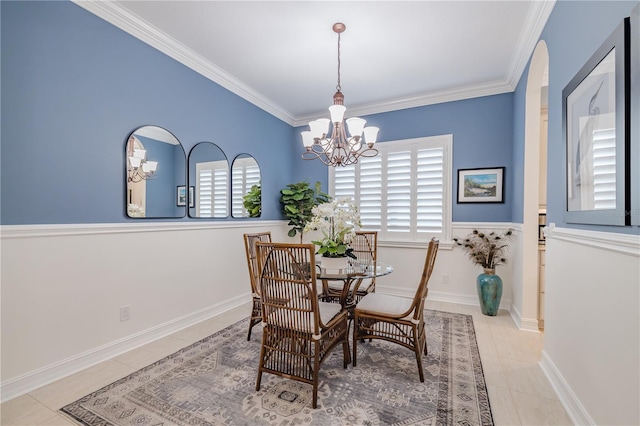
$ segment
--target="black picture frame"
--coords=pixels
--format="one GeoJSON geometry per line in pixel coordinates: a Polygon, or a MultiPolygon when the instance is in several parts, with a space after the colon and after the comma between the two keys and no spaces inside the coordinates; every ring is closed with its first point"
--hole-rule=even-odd
{"type": "Polygon", "coordinates": [[[630,51],[630,88],[631,92],[630,109],[630,175],[630,192],[631,196],[630,207],[630,221],[632,226],[640,226],[640,4],[633,9],[630,19],[630,40],[635,41],[631,42],[630,51]]]}
{"type": "Polygon", "coordinates": [[[458,169],[458,180],[457,203],[504,203],[504,181],[505,167],[494,167],[491,168],[458,169]]]}
{"type": "Polygon", "coordinates": [[[187,197],[186,186],[184,185],[180,185],[182,186],[177,186],[176,193],[176,205],[179,207],[186,206],[187,201],[187,197]]]}
{"type": "Polygon", "coordinates": [[[629,19],[626,18],[588,60],[562,91],[562,129],[565,141],[565,208],[563,219],[567,223],[624,226],[629,224],[629,122],[629,36],[629,19]]]}
{"type": "Polygon", "coordinates": [[[189,186],[189,207],[191,208],[195,208],[195,186],[189,186]]]}

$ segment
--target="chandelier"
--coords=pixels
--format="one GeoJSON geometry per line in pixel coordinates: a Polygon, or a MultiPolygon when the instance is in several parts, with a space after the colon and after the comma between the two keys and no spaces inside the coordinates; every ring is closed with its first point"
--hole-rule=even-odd
{"type": "Polygon", "coordinates": [[[379,127],[365,127],[366,120],[356,117],[347,118],[346,124],[350,137],[346,136],[344,115],[346,110],[344,104],[344,96],[341,91],[340,56],[340,35],[347,27],[342,23],[335,23],[332,28],[334,32],[338,34],[338,67],[336,92],[333,97],[333,105],[329,107],[330,119],[326,118],[317,119],[309,123],[310,130],[301,132],[304,146],[306,150],[302,155],[302,159],[309,160],[319,159],[327,166],[345,166],[357,163],[360,157],[375,157],[379,151],[373,147],[379,131],[379,127]],[[329,123],[333,124],[331,132],[329,137],[329,123]]]}
{"type": "Polygon", "coordinates": [[[129,141],[127,152],[128,161],[127,174],[127,178],[128,182],[136,183],[145,180],[149,180],[156,177],[155,173],[157,169],[158,161],[146,161],[146,151],[138,140],[133,135],[129,141]]]}

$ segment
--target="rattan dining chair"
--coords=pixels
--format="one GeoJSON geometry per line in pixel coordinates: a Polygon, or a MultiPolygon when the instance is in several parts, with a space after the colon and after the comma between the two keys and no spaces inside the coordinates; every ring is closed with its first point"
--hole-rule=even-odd
{"type": "Polygon", "coordinates": [[[428,284],[435,262],[439,245],[439,241],[434,238],[429,243],[422,274],[414,298],[407,298],[378,293],[371,293],[365,296],[356,306],[354,310],[353,353],[353,366],[356,367],[356,357],[358,340],[371,339],[381,339],[398,344],[414,351],[416,358],[421,382],[424,382],[422,355],[428,354],[424,321],[424,306],[428,291],[428,284]]]}
{"type": "Polygon", "coordinates": [[[251,331],[254,326],[262,321],[261,298],[260,299],[257,257],[255,246],[256,241],[271,242],[271,232],[262,232],[260,233],[250,233],[244,234],[244,239],[247,263],[249,273],[252,297],[253,304],[252,311],[249,323],[249,328],[247,338],[248,342],[251,337],[251,331]]]}
{"type": "MultiPolygon", "coordinates": [[[[357,258],[351,261],[363,264],[371,263],[377,260],[377,231],[356,231],[354,239],[349,245],[356,257],[357,258]]],[[[360,300],[366,295],[375,291],[376,277],[359,279],[353,281],[351,285],[352,287],[351,291],[355,290],[354,298],[356,302],[360,300]],[[353,287],[357,286],[357,290],[353,287]]],[[[339,301],[343,288],[342,282],[327,280],[323,280],[323,292],[322,296],[323,300],[334,302],[339,301]]]]}
{"type": "Polygon", "coordinates": [[[314,246],[309,244],[268,243],[257,242],[256,246],[260,268],[260,280],[262,311],[263,333],[256,387],[256,391],[260,389],[262,373],[269,373],[313,385],[312,407],[317,408],[319,370],[324,360],[337,345],[343,344],[343,365],[345,369],[350,362],[349,339],[347,324],[347,312],[342,310],[340,305],[320,301],[317,294],[314,246]]]}

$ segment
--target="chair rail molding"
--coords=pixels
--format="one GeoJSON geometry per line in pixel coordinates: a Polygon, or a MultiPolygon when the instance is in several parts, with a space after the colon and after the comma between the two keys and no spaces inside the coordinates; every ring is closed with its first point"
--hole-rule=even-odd
{"type": "Polygon", "coordinates": [[[545,234],[547,239],[554,239],[578,244],[629,255],[637,257],[640,257],[640,235],[623,234],[610,232],[593,231],[589,230],[570,228],[555,227],[553,223],[546,228],[545,234]]]}
{"type": "Polygon", "coordinates": [[[111,223],[77,224],[11,225],[4,225],[0,227],[0,239],[8,239],[88,235],[133,233],[179,231],[207,230],[240,228],[244,229],[286,226],[286,221],[271,220],[267,221],[217,221],[203,222],[199,221],[187,222],[159,222],[111,223]]]}

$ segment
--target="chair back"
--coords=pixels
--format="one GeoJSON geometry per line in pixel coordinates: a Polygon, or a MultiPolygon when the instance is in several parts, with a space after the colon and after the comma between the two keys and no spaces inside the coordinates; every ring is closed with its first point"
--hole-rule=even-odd
{"type": "Polygon", "coordinates": [[[439,242],[436,238],[432,238],[429,243],[421,278],[413,301],[414,311],[414,319],[421,319],[423,316],[424,305],[428,292],[428,283],[433,270],[438,251],[439,242]]]}
{"type": "Polygon", "coordinates": [[[271,232],[262,232],[260,233],[250,233],[244,234],[244,239],[247,263],[250,278],[251,290],[254,296],[255,297],[259,297],[259,280],[258,276],[259,270],[255,243],[259,241],[262,242],[271,242],[271,232]]]}
{"type": "Polygon", "coordinates": [[[318,336],[320,331],[317,289],[316,290],[315,246],[311,244],[298,244],[257,242],[256,246],[260,271],[260,287],[262,303],[263,323],[267,326],[271,325],[297,332],[312,333],[318,336]]]}
{"type": "Polygon", "coordinates": [[[349,246],[352,249],[354,254],[359,262],[368,263],[377,260],[377,231],[356,231],[355,236],[349,246]]]}

